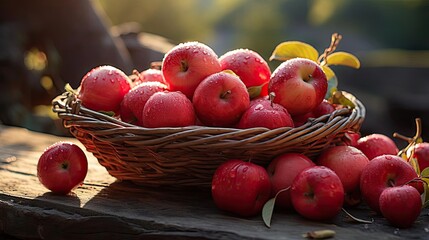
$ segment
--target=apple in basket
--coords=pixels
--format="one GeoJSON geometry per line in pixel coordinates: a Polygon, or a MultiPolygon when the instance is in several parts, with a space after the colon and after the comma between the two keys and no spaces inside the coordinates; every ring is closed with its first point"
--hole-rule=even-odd
{"type": "Polygon", "coordinates": [[[100,66],[93,69],[84,76],[78,89],[78,98],[82,101],[82,105],[95,111],[114,112],[119,115],[120,105],[125,95],[131,88],[131,81],[125,73],[115,67],[105,65],[107,66],[100,66]]]}
{"type": "Polygon", "coordinates": [[[374,133],[360,138],[357,142],[356,148],[360,150],[367,156],[369,160],[371,160],[376,157],[385,154],[396,155],[399,151],[396,144],[395,143],[392,139],[385,135],[376,133],[374,133]]]}
{"type": "Polygon", "coordinates": [[[247,88],[254,87],[260,87],[259,94],[255,97],[268,95],[268,83],[270,79],[271,71],[266,61],[256,52],[252,50],[248,49],[237,49],[228,52],[221,56],[219,60],[223,70],[231,70],[236,73],[246,86],[247,88]]]}
{"type": "Polygon", "coordinates": [[[249,94],[245,85],[240,79],[240,78],[231,71],[223,71],[216,73],[209,76],[202,81],[195,90],[193,98],[193,103],[197,117],[205,126],[231,127],[235,125],[240,119],[243,114],[248,108],[250,104],[249,94]]]}
{"type": "Polygon", "coordinates": [[[268,201],[271,193],[271,183],[267,171],[263,167],[250,162],[246,162],[238,159],[233,159],[225,162],[218,167],[215,172],[212,179],[212,197],[216,206],[220,209],[225,211],[245,217],[255,216],[255,215],[260,214],[264,204],[268,201]]]}
{"type": "Polygon", "coordinates": [[[142,114],[143,126],[148,128],[167,127],[182,127],[187,126],[194,125],[196,121],[194,108],[191,102],[184,94],[179,91],[170,92],[168,91],[161,92],[156,92],[149,98],[144,106],[142,114]]]}
{"type": "Polygon", "coordinates": [[[134,83],[137,85],[141,83],[148,82],[159,82],[165,84],[166,84],[165,80],[160,69],[153,68],[149,68],[139,73],[138,76],[137,80],[134,83]]]}
{"type": "Polygon", "coordinates": [[[166,53],[162,62],[162,73],[167,84],[170,88],[171,91],[180,91],[191,100],[196,88],[203,79],[212,74],[221,71],[221,66],[219,62],[218,57],[214,51],[211,48],[204,44],[199,42],[186,42],[175,46],[171,50],[166,53]]]}
{"type": "Polygon", "coordinates": [[[286,108],[292,116],[297,115],[301,115],[309,112],[316,108],[323,100],[326,94],[328,85],[325,73],[317,63],[311,60],[302,58],[292,58],[280,64],[272,74],[268,87],[270,92],[274,92],[276,96],[273,101],[280,104],[286,108]]]}
{"type": "Polygon", "coordinates": [[[86,176],[88,168],[88,164],[86,156],[79,146],[68,142],[59,142],[47,147],[40,157],[37,166],[37,175],[40,182],[47,188],[53,192],[59,194],[67,194],[73,189],[77,187],[82,183],[86,176]]]}

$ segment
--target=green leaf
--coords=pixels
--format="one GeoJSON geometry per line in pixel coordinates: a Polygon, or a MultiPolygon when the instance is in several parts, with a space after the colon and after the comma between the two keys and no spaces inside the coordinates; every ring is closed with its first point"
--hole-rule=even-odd
{"type": "Polygon", "coordinates": [[[332,102],[335,104],[340,104],[344,106],[350,107],[351,108],[355,108],[355,104],[349,99],[345,96],[343,94],[341,91],[336,91],[335,93],[334,91],[332,98],[332,102]]]}
{"type": "Polygon", "coordinates": [[[334,93],[338,90],[337,88],[338,84],[338,80],[335,75],[334,77],[333,77],[329,79],[328,80],[328,88],[327,92],[325,96],[325,99],[328,99],[332,97],[334,93]]]}
{"type": "Polygon", "coordinates": [[[409,163],[413,168],[417,174],[420,174],[420,171],[418,161],[415,157],[411,157],[410,159],[409,157],[409,163]]]}
{"type": "Polygon", "coordinates": [[[429,167],[426,168],[422,170],[420,175],[421,175],[422,178],[429,178],[429,167]]]}
{"type": "Polygon", "coordinates": [[[272,216],[274,209],[276,197],[269,199],[264,205],[262,211],[262,217],[265,224],[269,229],[271,225],[271,223],[272,216]]]}
{"type": "Polygon", "coordinates": [[[252,86],[247,88],[247,90],[249,94],[250,99],[254,99],[260,96],[262,89],[267,83],[268,85],[268,82],[267,82],[263,84],[258,86],[252,86]]]}
{"type": "Polygon", "coordinates": [[[340,65],[347,66],[358,69],[359,67],[360,69],[360,62],[357,57],[352,54],[345,52],[336,52],[327,56],[324,63],[321,65],[328,65],[326,66],[333,65],[340,65]]]}
{"type": "Polygon", "coordinates": [[[316,49],[312,46],[306,43],[305,43],[298,41],[288,41],[286,42],[280,43],[275,49],[269,59],[270,61],[273,60],[285,61],[292,58],[298,58],[296,57],[306,58],[315,61],[317,61],[319,55],[316,49]]]}

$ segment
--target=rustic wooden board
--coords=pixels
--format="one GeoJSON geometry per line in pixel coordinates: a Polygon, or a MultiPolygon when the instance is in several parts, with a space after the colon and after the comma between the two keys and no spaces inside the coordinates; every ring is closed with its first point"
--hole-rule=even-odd
{"type": "Polygon", "coordinates": [[[0,238],[4,234],[17,238],[31,239],[140,239],[144,237],[152,239],[176,238],[186,239],[303,239],[302,234],[312,230],[329,229],[336,231],[336,239],[400,239],[404,238],[429,239],[429,218],[427,208],[423,211],[419,219],[412,228],[399,230],[392,227],[381,217],[373,214],[364,206],[350,211],[356,216],[367,219],[374,218],[374,224],[359,224],[352,221],[343,212],[332,223],[319,223],[306,220],[294,213],[275,212],[271,228],[266,228],[260,216],[252,218],[239,218],[220,211],[215,207],[209,191],[193,190],[171,190],[155,188],[145,188],[125,182],[118,182],[112,177],[107,172],[90,153],[87,153],[89,164],[89,172],[83,185],[67,196],[57,196],[46,190],[39,182],[36,175],[36,167],[39,156],[45,148],[57,141],[71,141],[83,147],[77,140],[32,132],[19,128],[0,126],[0,238]]]}

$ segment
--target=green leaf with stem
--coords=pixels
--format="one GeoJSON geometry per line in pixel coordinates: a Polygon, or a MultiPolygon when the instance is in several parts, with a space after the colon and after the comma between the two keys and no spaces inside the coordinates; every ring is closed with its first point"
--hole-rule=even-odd
{"type": "Polygon", "coordinates": [[[271,222],[274,209],[275,203],[277,196],[281,193],[289,190],[291,188],[289,187],[286,188],[279,191],[278,191],[274,198],[269,199],[264,205],[262,211],[262,217],[265,224],[269,229],[271,226],[271,222]]]}

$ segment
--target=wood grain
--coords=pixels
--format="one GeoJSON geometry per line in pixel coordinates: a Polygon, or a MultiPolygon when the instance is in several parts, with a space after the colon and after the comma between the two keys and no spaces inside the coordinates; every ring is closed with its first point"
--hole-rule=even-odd
{"type": "Polygon", "coordinates": [[[87,153],[89,164],[89,171],[84,184],[65,197],[52,194],[39,183],[36,172],[38,158],[45,148],[58,141],[70,141],[82,145],[75,139],[63,138],[32,132],[19,128],[0,126],[0,233],[21,239],[163,239],[167,238],[186,239],[302,239],[302,234],[313,230],[328,229],[336,231],[336,239],[400,239],[404,237],[418,239],[427,239],[429,229],[428,210],[424,211],[414,226],[409,229],[397,231],[382,218],[373,214],[364,206],[350,211],[360,218],[375,218],[374,224],[358,224],[352,222],[342,213],[332,223],[323,223],[308,221],[293,213],[286,213],[275,211],[271,228],[265,227],[260,216],[252,218],[239,218],[218,210],[213,203],[209,191],[190,189],[179,189],[145,188],[126,182],[118,182],[112,177],[107,172],[90,153],[87,153]]]}

